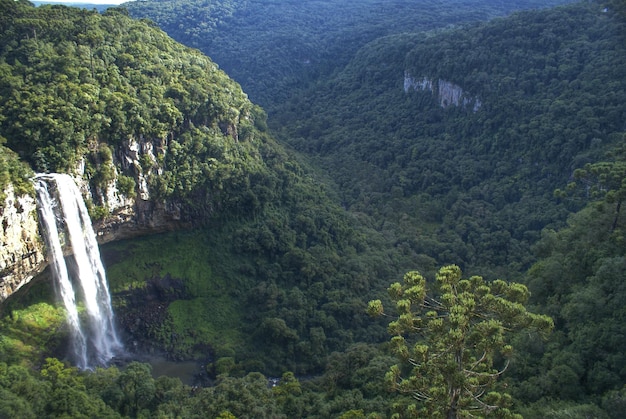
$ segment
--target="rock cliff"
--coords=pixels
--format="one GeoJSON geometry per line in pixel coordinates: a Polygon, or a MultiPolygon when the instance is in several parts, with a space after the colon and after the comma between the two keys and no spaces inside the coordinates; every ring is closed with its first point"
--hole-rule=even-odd
{"type": "MultiPolygon", "coordinates": [[[[160,200],[153,198],[148,185],[151,176],[158,176],[163,170],[157,163],[159,154],[165,154],[165,141],[136,138],[122,142],[112,155],[112,162],[89,162],[98,166],[109,163],[113,174],[110,180],[101,186],[94,186],[88,181],[86,173],[88,166],[84,160],[78,166],[73,175],[85,198],[90,204],[104,209],[105,215],[93,223],[100,243],[187,227],[192,223],[182,215],[181,203],[160,200]],[[124,193],[120,189],[120,181],[121,171],[130,174],[132,188],[124,193]]],[[[4,192],[7,197],[0,209],[0,218],[2,225],[0,233],[0,303],[28,282],[48,265],[43,242],[40,235],[35,197],[28,195],[16,196],[13,187],[10,183],[4,192]]]]}
{"type": "MultiPolygon", "coordinates": [[[[123,11],[115,9],[103,14],[70,8],[60,11],[49,8],[36,8],[26,2],[4,2],[0,7],[0,17],[11,15],[10,19],[0,19],[0,39],[12,48],[2,52],[2,68],[0,78],[0,146],[14,154],[0,170],[0,187],[5,190],[6,178],[12,181],[16,191],[27,182],[32,170],[43,172],[58,171],[72,175],[86,200],[100,243],[189,226],[194,222],[202,222],[230,205],[241,205],[235,197],[250,192],[248,177],[265,176],[266,170],[260,147],[267,145],[255,142],[265,114],[251,103],[239,85],[220,70],[209,58],[174,41],[153,25],[129,18],[123,11]],[[36,33],[37,57],[32,56],[33,40],[29,35],[35,26],[48,28],[36,33]],[[12,170],[27,165],[31,168],[18,176],[12,170]]],[[[42,242],[39,238],[34,197],[16,197],[14,192],[9,202],[0,204],[3,220],[0,275],[1,302],[45,265],[42,242]]]]}
{"type": "Polygon", "coordinates": [[[478,97],[468,95],[461,87],[449,81],[440,79],[436,80],[427,77],[415,78],[409,72],[405,72],[403,87],[406,94],[412,90],[417,91],[429,91],[436,96],[438,103],[443,109],[452,106],[457,106],[470,107],[474,113],[479,110],[482,104],[478,97]]]}
{"type": "Polygon", "coordinates": [[[100,243],[134,237],[140,235],[160,232],[182,228],[191,224],[189,217],[183,217],[181,209],[181,204],[171,200],[167,201],[156,199],[151,192],[149,186],[150,177],[162,175],[164,169],[158,162],[163,160],[167,147],[166,140],[150,139],[140,137],[127,139],[117,147],[112,157],[113,178],[103,186],[91,186],[83,179],[78,180],[82,187],[84,195],[93,200],[94,204],[106,209],[107,214],[101,219],[96,221],[94,226],[100,243]],[[129,174],[135,184],[131,190],[125,192],[120,190],[120,171],[129,174]]]}
{"type": "Polygon", "coordinates": [[[43,242],[40,238],[36,210],[36,203],[34,197],[27,195],[19,196],[15,194],[13,185],[9,184],[5,191],[6,198],[0,210],[0,218],[2,225],[0,232],[0,302],[4,301],[9,296],[29,281],[45,267],[45,260],[43,242]]]}

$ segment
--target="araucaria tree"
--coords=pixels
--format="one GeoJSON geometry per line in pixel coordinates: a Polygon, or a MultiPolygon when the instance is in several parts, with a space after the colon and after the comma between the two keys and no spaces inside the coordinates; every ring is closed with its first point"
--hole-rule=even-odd
{"type": "MultiPolygon", "coordinates": [[[[391,299],[396,303],[397,318],[389,323],[392,348],[402,362],[390,368],[385,378],[391,388],[413,398],[395,417],[459,418],[482,417],[520,417],[509,410],[511,399],[509,395],[497,390],[496,382],[508,367],[513,349],[506,338],[513,332],[524,329],[532,329],[545,337],[554,326],[551,317],[529,313],[524,306],[529,296],[529,290],[523,285],[499,280],[488,282],[478,275],[464,280],[459,266],[452,265],[441,268],[436,277],[436,296],[429,296],[426,279],[415,270],[404,275],[404,284],[394,283],[388,289],[391,299]]],[[[381,300],[369,302],[368,312],[372,315],[385,315],[381,300]]]]}

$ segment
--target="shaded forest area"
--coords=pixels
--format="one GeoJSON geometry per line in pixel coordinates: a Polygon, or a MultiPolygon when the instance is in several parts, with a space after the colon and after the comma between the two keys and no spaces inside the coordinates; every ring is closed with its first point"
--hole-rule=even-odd
{"type": "Polygon", "coordinates": [[[570,2],[572,0],[526,0],[513,2],[472,0],[425,1],[387,0],[332,0],[298,1],[230,0],[214,2],[179,0],[160,0],[147,2],[132,2],[125,4],[133,18],[150,18],[173,38],[182,43],[199,49],[220,65],[230,76],[241,84],[254,102],[271,111],[273,106],[293,96],[310,82],[327,77],[347,64],[361,47],[373,40],[394,34],[435,31],[505,15],[517,10],[549,7],[570,2]]]}
{"type": "Polygon", "coordinates": [[[596,4],[582,4],[536,12],[529,12],[460,31],[451,31],[437,36],[403,35],[382,38],[363,48],[340,74],[286,103],[272,120],[282,140],[311,157],[337,185],[344,207],[370,216],[373,224],[385,220],[379,229],[405,251],[435,259],[437,266],[447,262],[462,263],[463,269],[488,275],[509,277],[527,269],[534,260],[530,249],[543,228],[561,226],[567,212],[578,209],[585,202],[571,197],[565,200],[553,199],[553,191],[570,183],[574,170],[604,157],[604,153],[622,140],[624,109],[624,50],[622,41],[622,22],[607,14],[596,4]],[[440,107],[436,92],[411,89],[403,90],[405,75],[453,83],[470,98],[479,98],[481,106],[477,111],[465,105],[440,107]]]}

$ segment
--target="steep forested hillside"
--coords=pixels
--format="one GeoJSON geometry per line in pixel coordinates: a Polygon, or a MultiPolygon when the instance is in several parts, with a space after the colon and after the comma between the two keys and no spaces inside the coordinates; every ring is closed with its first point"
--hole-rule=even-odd
{"type": "Polygon", "coordinates": [[[271,123],[284,133],[283,140],[315,159],[337,184],[344,205],[355,212],[368,214],[379,229],[407,252],[435,259],[437,263],[456,262],[478,272],[509,276],[528,268],[533,259],[529,250],[542,228],[561,221],[572,202],[553,199],[553,190],[567,184],[575,169],[602,156],[607,147],[621,139],[624,117],[626,53],[622,39],[623,21],[593,2],[538,12],[526,12],[487,24],[430,36],[422,34],[392,36],[379,39],[365,46],[339,75],[318,84],[306,94],[293,98],[278,110],[271,123]]]}
{"type": "Polygon", "coordinates": [[[606,152],[623,143],[626,95],[626,52],[624,48],[624,16],[602,3],[586,2],[539,12],[523,12],[508,18],[438,34],[405,34],[377,39],[363,47],[342,71],[278,107],[269,123],[283,134],[281,138],[310,157],[336,184],[344,206],[370,220],[397,248],[412,256],[421,269],[450,262],[461,264],[466,270],[493,277],[525,277],[538,308],[554,316],[558,331],[546,347],[536,341],[525,342],[513,376],[534,375],[518,387],[513,379],[516,398],[532,404],[521,412],[530,417],[606,417],[617,417],[623,402],[624,366],[619,342],[624,338],[619,303],[623,279],[618,267],[624,255],[621,218],[617,215],[623,171],[612,170],[610,175],[597,168],[595,177],[580,179],[577,194],[552,193],[575,179],[586,164],[609,159],[611,167],[621,168],[623,155],[607,157],[606,152]],[[555,234],[567,214],[593,199],[592,190],[611,191],[607,204],[588,208],[571,219],[569,228],[555,234]],[[539,246],[533,246],[546,226],[539,246]]]}
{"type": "MultiPolygon", "coordinates": [[[[31,170],[71,172],[87,180],[93,191],[116,182],[118,193],[134,199],[141,191],[136,173],[144,173],[151,199],[175,203],[196,230],[113,244],[106,252],[116,311],[131,347],[144,351],[165,351],[171,358],[202,360],[206,376],[241,375],[251,370],[279,374],[287,370],[302,373],[322,371],[327,354],[363,340],[382,336],[382,328],[364,317],[365,302],[395,274],[394,259],[388,258],[376,234],[359,228],[354,220],[329,200],[325,191],[268,134],[263,111],[248,101],[241,88],[204,56],[175,42],[150,23],[130,19],[123,10],[111,9],[104,14],[61,6],[33,7],[29,4],[4,0],[0,4],[0,135],[3,139],[2,183],[10,181],[26,193],[33,190],[27,186],[31,170]],[[125,143],[152,139],[158,146],[154,154],[140,156],[139,167],[124,166],[118,156],[125,143]]],[[[40,367],[46,355],[61,354],[66,333],[62,309],[56,307],[47,280],[4,303],[1,345],[2,362],[40,367]]],[[[70,392],[84,390],[82,375],[61,396],[42,383],[41,405],[28,405],[29,394],[6,376],[17,370],[2,363],[3,389],[16,402],[8,407],[18,409],[8,416],[35,417],[71,414],[74,407],[54,404],[54,398],[71,399],[70,392]]],[[[128,415],[137,415],[136,408],[108,403],[111,408],[128,415]]],[[[93,209],[95,217],[109,217],[107,205],[93,209]]],[[[105,409],[100,403],[87,414],[99,416],[105,409]]]]}
{"type": "MultiPolygon", "coordinates": [[[[615,202],[600,202],[587,207],[569,219],[567,228],[558,231],[546,230],[534,250],[541,260],[526,273],[526,280],[533,293],[533,302],[557,321],[557,331],[546,347],[530,341],[521,345],[519,374],[531,374],[531,378],[516,388],[515,395],[525,402],[535,402],[535,408],[529,409],[527,416],[538,417],[547,410],[567,407],[579,417],[590,414],[596,417],[604,417],[603,413],[594,410],[593,403],[603,407],[608,417],[618,418],[621,414],[626,398],[624,391],[626,359],[622,347],[626,330],[624,326],[624,281],[623,268],[626,252],[624,245],[624,222],[620,219],[615,229],[611,229],[615,216],[615,202]]],[[[623,166],[623,157],[617,160],[623,166]]]]}
{"type": "Polygon", "coordinates": [[[226,0],[209,2],[197,0],[153,0],[125,3],[132,16],[140,18],[147,17],[154,21],[172,37],[182,43],[198,48],[218,63],[227,73],[241,84],[254,101],[265,107],[283,101],[312,80],[328,75],[348,62],[354,53],[367,42],[386,35],[443,28],[464,23],[484,20],[522,9],[547,7],[570,2],[566,0],[526,0],[513,2],[482,0],[419,1],[409,0],[322,0],[311,1],[266,0],[226,0]]]}

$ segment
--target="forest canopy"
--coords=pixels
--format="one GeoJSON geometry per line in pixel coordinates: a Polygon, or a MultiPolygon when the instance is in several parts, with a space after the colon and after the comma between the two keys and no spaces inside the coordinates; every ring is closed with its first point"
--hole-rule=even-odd
{"type": "MultiPolygon", "coordinates": [[[[147,353],[163,351],[171,360],[193,360],[201,364],[202,385],[195,389],[172,377],[153,378],[150,365],[140,363],[81,372],[59,359],[66,336],[63,310],[55,303],[50,282],[41,280],[3,305],[0,323],[0,416],[19,417],[304,417],[319,418],[408,417],[427,406],[388,390],[420,383],[398,380],[396,355],[424,353],[424,335],[405,348],[397,337],[388,344],[387,322],[366,317],[366,301],[380,299],[380,307],[394,307],[385,287],[417,269],[427,278],[435,278],[438,266],[458,265],[478,288],[512,293],[542,319],[553,318],[555,331],[544,341],[526,333],[508,335],[510,343],[487,355],[470,353],[481,372],[500,375],[488,402],[527,417],[619,417],[625,402],[624,316],[623,303],[624,224],[621,212],[624,155],[623,151],[626,93],[624,17],[611,3],[583,2],[479,22],[512,11],[510,2],[454,1],[455,7],[417,2],[166,1],[134,3],[104,12],[0,0],[0,181],[26,192],[32,171],[75,171],[84,163],[84,174],[95,187],[119,174],[128,194],[136,188],[130,169],[116,166],[118,148],[126,141],[145,137],[161,145],[156,161],[142,160],[156,198],[179,203],[196,228],[109,244],[103,250],[118,319],[131,344],[147,353]],[[270,109],[269,118],[215,62],[232,74],[270,109]],[[509,289],[496,278],[523,284],[509,289]],[[154,21],[130,19],[143,13],[154,21]]],[[[454,294],[425,280],[433,301],[454,294]]],[[[402,299],[396,303],[398,322],[413,322],[402,299]]],[[[527,1],[515,5],[537,8],[570,2],[527,1]]],[[[459,308],[441,309],[441,319],[457,314],[459,308]]],[[[439,334],[446,339],[459,335],[450,327],[439,334]]]]}
{"type": "Polygon", "coordinates": [[[296,91],[330,75],[336,70],[347,64],[358,50],[369,42],[388,35],[433,30],[486,20],[518,10],[548,7],[567,3],[572,0],[520,0],[513,2],[474,0],[451,0],[436,2],[420,0],[327,0],[305,1],[227,0],[209,2],[198,0],[155,0],[131,2],[124,4],[133,18],[150,18],[173,38],[182,43],[199,49],[213,59],[232,77],[240,83],[253,100],[272,111],[274,105],[295,95],[296,91]]]}

